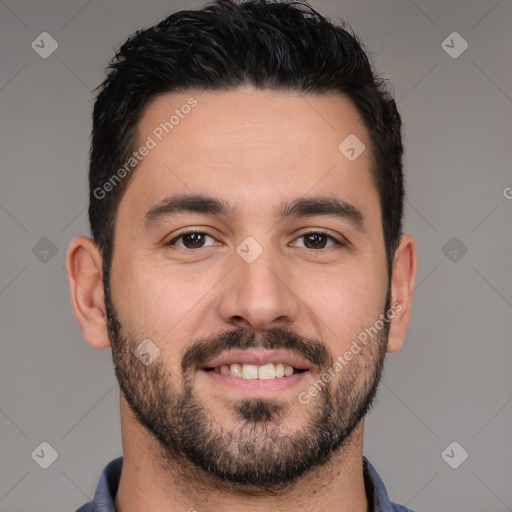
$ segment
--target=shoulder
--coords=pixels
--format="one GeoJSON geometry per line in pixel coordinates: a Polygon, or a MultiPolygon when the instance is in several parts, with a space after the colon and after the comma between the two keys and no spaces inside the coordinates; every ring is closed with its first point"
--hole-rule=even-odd
{"type": "Polygon", "coordinates": [[[391,503],[392,509],[393,512],[413,512],[413,511],[405,506],[393,503],[391,503]]]}
{"type": "Polygon", "coordinates": [[[93,504],[94,503],[90,502],[83,505],[74,512],[94,512],[93,504]]]}
{"type": "Polygon", "coordinates": [[[412,510],[402,505],[390,501],[385,485],[375,469],[366,457],[363,457],[363,468],[366,490],[371,512],[413,512],[412,510]]]}
{"type": "Polygon", "coordinates": [[[74,512],[115,512],[114,498],[117,492],[118,487],[122,470],[123,457],[121,456],[110,461],[104,468],[101,474],[95,493],[93,500],[83,505],[74,512]]]}
{"type": "Polygon", "coordinates": [[[392,508],[390,509],[394,512],[413,512],[412,510],[402,505],[394,503],[390,503],[390,504],[392,508]]]}

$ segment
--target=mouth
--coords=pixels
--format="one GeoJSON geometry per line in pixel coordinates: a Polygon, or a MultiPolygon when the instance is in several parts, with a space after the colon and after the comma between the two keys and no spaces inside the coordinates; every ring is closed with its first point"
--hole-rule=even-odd
{"type": "Polygon", "coordinates": [[[287,377],[304,372],[309,370],[297,368],[284,363],[268,363],[263,365],[259,365],[236,363],[229,364],[231,365],[224,364],[220,366],[204,368],[204,371],[218,373],[216,374],[229,375],[235,378],[241,378],[249,380],[266,380],[287,377]]]}
{"type": "Polygon", "coordinates": [[[209,361],[201,368],[199,373],[206,377],[209,385],[219,385],[225,388],[228,393],[236,393],[253,397],[262,397],[297,386],[303,379],[312,374],[313,369],[309,363],[294,353],[282,350],[278,351],[250,349],[239,351],[229,351],[209,361]]]}

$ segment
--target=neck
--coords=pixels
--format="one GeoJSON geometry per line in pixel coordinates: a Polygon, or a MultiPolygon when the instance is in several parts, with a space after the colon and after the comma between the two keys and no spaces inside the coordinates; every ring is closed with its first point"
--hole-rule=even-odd
{"type": "Polygon", "coordinates": [[[329,510],[340,512],[368,512],[362,466],[363,422],[358,425],[340,452],[334,455],[330,462],[309,472],[288,488],[271,495],[251,495],[248,491],[242,492],[231,484],[226,486],[200,469],[179,464],[171,471],[159,463],[161,448],[158,443],[138,422],[126,402],[121,397],[121,421],[124,457],[121,477],[115,501],[116,512],[173,512],[177,511],[202,512],[242,512],[270,510],[285,512],[301,509],[313,512],[329,510]]]}

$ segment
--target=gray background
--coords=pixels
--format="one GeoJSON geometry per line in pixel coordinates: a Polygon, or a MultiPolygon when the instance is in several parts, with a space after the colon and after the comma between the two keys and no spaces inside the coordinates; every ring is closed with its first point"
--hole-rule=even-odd
{"type": "MultiPolygon", "coordinates": [[[[418,511],[512,511],[512,369],[512,272],[512,168],[512,0],[448,2],[420,0],[352,1],[316,0],[311,5],[332,18],[345,17],[361,36],[379,72],[394,83],[396,98],[405,123],[406,167],[408,191],[405,228],[417,239],[419,266],[410,327],[403,351],[389,356],[377,403],[366,424],[365,451],[387,485],[391,498],[418,511]],[[456,30],[470,46],[457,58],[450,57],[441,43],[456,30]],[[440,455],[453,440],[461,445],[448,453],[452,464],[461,460],[462,448],[469,453],[468,460],[453,470],[440,455]]],[[[92,497],[101,470],[108,461],[122,453],[118,407],[118,392],[109,352],[92,350],[82,339],[71,310],[64,261],[67,244],[76,235],[87,233],[87,172],[92,90],[103,79],[103,70],[115,48],[134,30],[156,23],[171,12],[203,5],[195,1],[124,1],[74,0],[65,2],[4,0],[0,2],[0,148],[1,176],[0,199],[1,254],[0,265],[0,314],[2,339],[0,365],[0,511],[71,511],[92,497]],[[48,31],[60,46],[48,59],[42,59],[30,46],[42,31],[48,31]],[[58,452],[58,459],[47,469],[42,469],[30,455],[45,440],[58,452]]],[[[461,50],[461,40],[447,38],[452,52],[461,50]]]]}

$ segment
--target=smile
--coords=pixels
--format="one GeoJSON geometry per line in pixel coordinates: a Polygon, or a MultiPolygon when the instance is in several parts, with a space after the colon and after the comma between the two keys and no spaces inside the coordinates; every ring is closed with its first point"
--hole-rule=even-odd
{"type": "Polygon", "coordinates": [[[282,363],[269,363],[261,365],[234,363],[229,365],[223,365],[212,368],[205,368],[206,371],[211,371],[225,375],[229,375],[234,377],[253,380],[254,379],[265,380],[284,377],[289,377],[296,373],[301,373],[307,370],[303,369],[297,369],[290,365],[282,363]]]}

